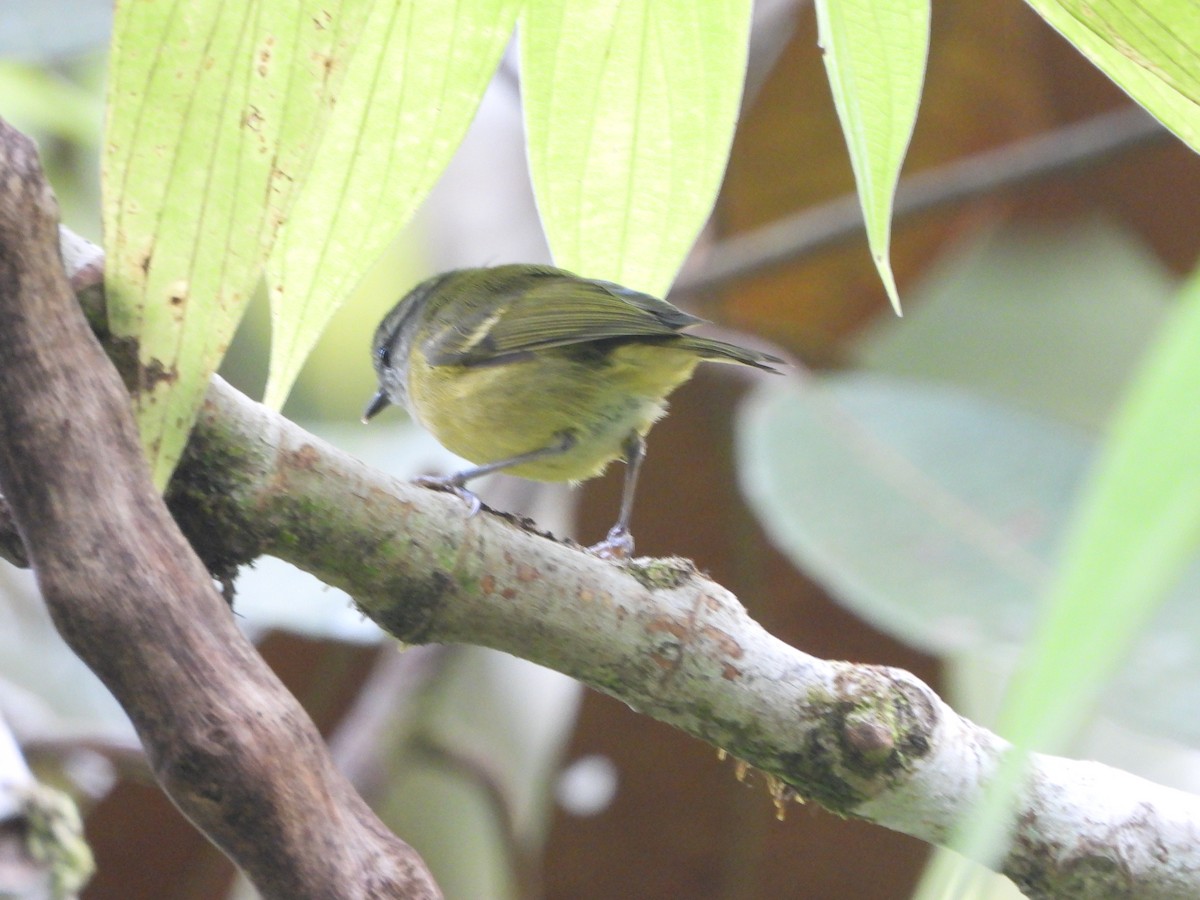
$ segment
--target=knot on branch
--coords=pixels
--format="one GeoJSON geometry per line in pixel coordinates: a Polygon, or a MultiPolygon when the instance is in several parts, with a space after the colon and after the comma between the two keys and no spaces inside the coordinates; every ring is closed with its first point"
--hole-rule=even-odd
{"type": "Polygon", "coordinates": [[[808,799],[813,799],[835,812],[849,814],[862,803],[894,786],[930,751],[939,711],[919,684],[911,682],[905,673],[883,667],[842,664],[834,664],[838,669],[830,696],[803,711],[810,724],[802,750],[782,756],[783,769],[777,774],[808,799]]]}
{"type": "Polygon", "coordinates": [[[910,683],[903,674],[884,667],[847,666],[837,678],[838,692],[843,698],[840,713],[840,734],[845,766],[857,776],[872,779],[910,769],[913,761],[924,756],[931,747],[938,712],[921,686],[910,683]]]}

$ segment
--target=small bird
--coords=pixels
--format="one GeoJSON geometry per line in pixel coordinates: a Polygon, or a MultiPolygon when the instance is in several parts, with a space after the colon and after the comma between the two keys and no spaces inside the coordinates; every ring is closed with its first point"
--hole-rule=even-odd
{"type": "Polygon", "coordinates": [[[698,363],[706,360],[750,366],[779,374],[770,364],[782,359],[725,342],[680,333],[704,321],[660,299],[608,282],[579,277],[561,269],[533,264],[455,270],[428,279],[409,292],[384,318],[373,336],[373,360],[380,387],[363,414],[364,423],[390,404],[401,406],[449,450],[478,465],[450,476],[421,478],[418,483],[458,493],[477,513],[481,502],[465,485],[474,478],[500,470],[533,480],[578,482],[600,475],[611,461],[622,457],[627,465],[619,517],[604,541],[590,548],[604,557],[623,558],[633,553],[633,539],[628,527],[648,430],[666,411],[666,396],[690,377],[698,363]]]}

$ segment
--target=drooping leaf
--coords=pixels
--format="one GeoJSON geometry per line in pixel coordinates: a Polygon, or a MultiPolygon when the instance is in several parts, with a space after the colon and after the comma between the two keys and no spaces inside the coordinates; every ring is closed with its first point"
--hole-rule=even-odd
{"type": "Polygon", "coordinates": [[[900,313],[900,301],[889,257],[892,204],[903,160],[915,125],[928,52],[930,21],[929,0],[817,0],[816,6],[820,40],[835,104],[850,153],[872,256],[896,312],[900,313]]]}
{"type": "Polygon", "coordinates": [[[1125,91],[1189,145],[1200,153],[1200,6],[1190,0],[1026,0],[1045,19],[1125,91]]]}
{"type": "Polygon", "coordinates": [[[269,263],[268,283],[273,325],[272,356],[264,402],[275,408],[281,407],[303,363],[325,325],[352,288],[414,212],[458,147],[511,34],[520,5],[519,0],[464,0],[458,3],[375,3],[307,181],[301,189],[269,263]]]}
{"type": "Polygon", "coordinates": [[[102,175],[106,286],[113,335],[127,342],[134,367],[133,400],[145,448],[158,486],[164,486],[182,450],[211,372],[217,367],[258,279],[277,230],[287,213],[293,186],[303,180],[326,114],[364,20],[366,5],[360,0],[326,3],[262,0],[244,4],[176,4],[123,0],[116,6],[102,175]]]}
{"type": "Polygon", "coordinates": [[[659,296],[664,295],[710,212],[725,168],[742,93],[751,6],[747,0],[568,0],[560,3],[531,3],[523,14],[520,36],[523,98],[530,163],[540,213],[557,264],[582,275],[607,278],[659,296]]]}

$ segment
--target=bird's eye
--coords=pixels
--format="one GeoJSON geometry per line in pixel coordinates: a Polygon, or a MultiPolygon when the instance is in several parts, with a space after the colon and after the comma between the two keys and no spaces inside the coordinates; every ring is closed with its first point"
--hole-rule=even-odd
{"type": "Polygon", "coordinates": [[[376,351],[376,356],[377,362],[380,367],[388,367],[390,360],[390,344],[382,344],[376,351]]]}

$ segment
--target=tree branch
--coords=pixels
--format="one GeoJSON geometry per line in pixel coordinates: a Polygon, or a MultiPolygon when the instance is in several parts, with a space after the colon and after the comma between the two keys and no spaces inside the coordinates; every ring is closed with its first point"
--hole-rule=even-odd
{"type": "Polygon", "coordinates": [[[122,382],[90,330],[71,291],[60,259],[57,205],[45,181],[32,143],[0,119],[0,483],[53,620],[65,639],[119,699],[136,726],[156,776],[180,809],[243,868],[265,896],[282,898],[379,897],[436,897],[439,893],[415,852],[388,832],[335,769],[314,726],[237,629],[228,608],[152,486],[122,382]]]}
{"type": "MultiPolygon", "coordinates": [[[[175,508],[185,521],[237,536],[238,554],[278,556],[349,592],[364,613],[401,640],[413,643],[467,642],[500,649],[561,671],[749,762],[838,814],[864,819],[940,845],[977,799],[1010,745],[958,715],[917,678],[900,670],[819,660],[766,634],[732,595],[681,560],[638,560],[619,566],[535,532],[518,518],[487,512],[470,519],[458,498],[383,476],[214,379],[175,488],[175,508]]],[[[1101,887],[1142,898],[1200,897],[1200,798],[1097,764],[1034,754],[1030,779],[1018,803],[1017,823],[1000,868],[1032,897],[1094,896],[1101,887]]]]}

